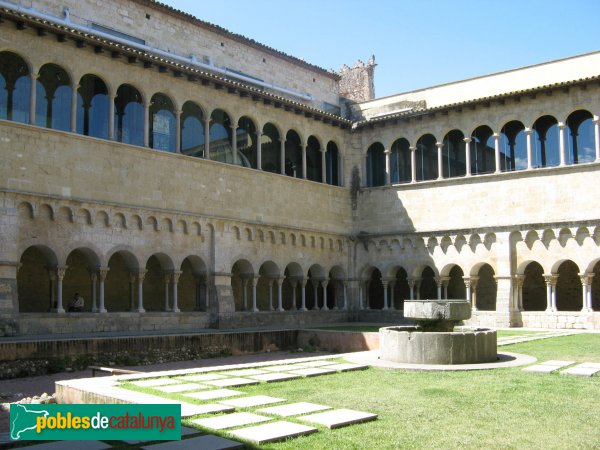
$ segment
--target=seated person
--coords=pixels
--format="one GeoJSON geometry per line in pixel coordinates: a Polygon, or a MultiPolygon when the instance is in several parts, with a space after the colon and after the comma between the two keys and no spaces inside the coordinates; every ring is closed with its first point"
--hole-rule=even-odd
{"type": "Polygon", "coordinates": [[[81,312],[83,309],[84,304],[84,300],[82,296],[79,295],[79,293],[76,293],[73,298],[69,304],[68,311],[71,312],[81,312]]]}

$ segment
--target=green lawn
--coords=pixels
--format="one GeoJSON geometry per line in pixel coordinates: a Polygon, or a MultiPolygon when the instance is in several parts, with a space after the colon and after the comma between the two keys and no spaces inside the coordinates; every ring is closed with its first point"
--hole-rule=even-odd
{"type": "MultiPolygon", "coordinates": [[[[249,394],[282,397],[290,402],[304,401],[324,404],[338,408],[349,408],[380,414],[377,421],[330,431],[324,428],[312,435],[265,446],[274,449],[352,449],[441,448],[445,449],[498,448],[564,449],[598,448],[600,441],[600,377],[577,377],[548,374],[525,373],[519,368],[463,372],[419,372],[372,369],[269,384],[235,388],[249,394]]],[[[571,359],[577,361],[600,361],[600,334],[582,334],[504,346],[503,350],[533,355],[541,359],[571,359]]],[[[175,394],[172,398],[183,398],[175,394]]]]}

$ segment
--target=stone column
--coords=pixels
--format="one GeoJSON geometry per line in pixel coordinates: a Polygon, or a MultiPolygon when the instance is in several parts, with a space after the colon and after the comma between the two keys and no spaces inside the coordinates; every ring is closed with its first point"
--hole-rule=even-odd
{"type": "Polygon", "coordinates": [[[580,275],[580,277],[583,289],[583,295],[582,312],[593,312],[592,301],[592,280],[594,276],[594,273],[585,273],[580,275]]]}
{"type": "Polygon", "coordinates": [[[259,170],[263,170],[262,167],[262,145],[261,140],[262,132],[257,130],[257,139],[256,143],[257,153],[257,169],[259,170]]]}
{"type": "Polygon", "coordinates": [[[407,282],[409,286],[409,300],[414,300],[415,298],[415,290],[416,280],[413,278],[409,278],[408,277],[407,282]]]}
{"type": "Polygon", "coordinates": [[[314,310],[318,310],[319,309],[318,300],[318,289],[320,282],[320,281],[316,279],[312,279],[311,281],[313,286],[314,298],[314,304],[312,309],[314,310]]]}
{"type": "Polygon", "coordinates": [[[181,153],[181,116],[182,112],[181,110],[177,110],[173,113],[175,113],[176,125],[176,138],[175,149],[175,153],[181,153]]]}
{"type": "Polygon", "coordinates": [[[475,312],[477,311],[477,288],[479,277],[471,277],[471,285],[472,291],[471,289],[472,299],[472,311],[475,312]]]}
{"type": "Polygon", "coordinates": [[[322,183],[326,183],[326,148],[320,148],[321,156],[321,160],[322,168],[321,173],[322,183]]]}
{"type": "Polygon", "coordinates": [[[417,147],[407,147],[410,151],[410,182],[412,183],[416,183],[417,181],[417,147]]]}
{"type": "Polygon", "coordinates": [[[560,161],[559,165],[562,166],[566,165],[566,160],[565,137],[565,130],[566,126],[563,122],[559,122],[558,124],[559,134],[559,149],[560,161]]]}
{"type": "Polygon", "coordinates": [[[443,276],[445,277],[440,277],[440,280],[442,284],[443,292],[443,297],[444,299],[448,299],[448,286],[451,278],[447,276],[443,276]]]}
{"type": "Polygon", "coordinates": [[[396,309],[395,306],[395,291],[396,279],[393,279],[389,281],[390,291],[390,303],[389,307],[393,310],[396,309]]]}
{"type": "Polygon", "coordinates": [[[552,290],[552,298],[551,296],[552,304],[552,312],[556,312],[557,311],[556,292],[556,287],[558,279],[558,275],[553,275],[551,280],[552,290]]]}
{"type": "Polygon", "coordinates": [[[114,118],[115,114],[115,109],[114,98],[110,90],[108,93],[109,102],[108,103],[108,140],[115,140],[114,118]]]}
{"type": "Polygon", "coordinates": [[[292,288],[292,305],[290,309],[293,310],[297,310],[296,288],[298,284],[298,280],[297,279],[289,278],[290,283],[292,288]]]}
{"type": "Polygon", "coordinates": [[[49,283],[49,302],[50,302],[48,311],[54,311],[56,308],[55,282],[56,278],[56,267],[47,266],[46,269],[48,273],[49,283]]]}
{"type": "Polygon", "coordinates": [[[500,147],[500,134],[496,133],[495,132],[492,136],[494,137],[495,159],[495,173],[499,173],[501,172],[501,168],[500,147]]]}
{"type": "Polygon", "coordinates": [[[135,283],[137,276],[135,273],[129,273],[129,283],[130,305],[130,311],[134,312],[135,310],[135,295],[134,297],[135,289],[135,283]]]}
{"type": "Polygon", "coordinates": [[[67,266],[62,267],[58,267],[56,270],[57,289],[56,290],[56,308],[55,312],[60,313],[65,313],[63,306],[63,288],[62,284],[64,277],[66,273],[67,266]]]}
{"type": "Polygon", "coordinates": [[[77,97],[79,85],[77,84],[73,84],[72,87],[71,109],[70,126],[70,131],[76,134],[77,130],[77,101],[78,95],[77,97]]]}
{"type": "Polygon", "coordinates": [[[348,309],[347,294],[347,281],[344,281],[343,284],[343,309],[346,310],[348,309]]]}
{"type": "Polygon", "coordinates": [[[470,278],[465,276],[463,279],[466,289],[466,298],[469,303],[472,303],[471,283],[470,278]]]}
{"type": "Polygon", "coordinates": [[[251,280],[252,288],[252,311],[254,312],[258,312],[257,304],[256,291],[256,286],[258,281],[258,277],[252,276],[251,280]]]}
{"type": "Polygon", "coordinates": [[[440,300],[442,299],[442,282],[441,277],[435,277],[434,280],[436,284],[437,288],[437,299],[440,300]]]}
{"type": "Polygon", "coordinates": [[[281,138],[280,141],[280,174],[285,175],[285,139],[281,138]]]}
{"type": "Polygon", "coordinates": [[[206,159],[210,159],[210,117],[206,117],[204,123],[204,158],[206,159]]]}
{"type": "Polygon", "coordinates": [[[365,309],[364,306],[365,301],[364,300],[364,293],[365,287],[364,287],[366,282],[363,280],[358,280],[358,294],[359,300],[358,309],[361,310],[365,309]]]}
{"type": "Polygon", "coordinates": [[[144,278],[147,272],[146,270],[140,270],[137,274],[137,287],[138,301],[137,312],[140,313],[145,313],[145,309],[143,307],[143,284],[144,278]]]}
{"type": "Polygon", "coordinates": [[[595,147],[595,153],[596,157],[595,160],[596,162],[600,162],[600,117],[595,115],[593,121],[594,125],[595,147]]]}
{"type": "Polygon", "coordinates": [[[99,288],[99,302],[98,313],[107,313],[107,310],[105,306],[105,282],[109,269],[108,267],[101,267],[98,272],[99,288]]]}
{"type": "Polygon", "coordinates": [[[303,179],[307,179],[307,160],[306,156],[307,144],[303,144],[302,146],[301,144],[302,150],[302,177],[303,179]]]}
{"type": "Polygon", "coordinates": [[[533,167],[532,141],[533,130],[530,128],[525,128],[526,139],[527,159],[527,169],[532,169],[533,167]]]}
{"type": "Polygon", "coordinates": [[[386,148],[384,151],[385,159],[385,185],[391,185],[391,150],[386,148]]]}
{"type": "Polygon", "coordinates": [[[321,309],[324,310],[329,310],[327,303],[327,288],[329,281],[326,279],[321,281],[322,288],[323,292],[323,305],[321,309]]]}
{"type": "Polygon", "coordinates": [[[301,288],[301,306],[300,310],[302,311],[306,311],[306,301],[305,290],[308,279],[304,278],[300,280],[301,288]]]}
{"type": "Polygon", "coordinates": [[[172,285],[172,301],[173,305],[172,307],[172,311],[176,313],[180,312],[180,309],[178,307],[178,280],[182,273],[181,271],[175,271],[171,274],[172,280],[171,279],[172,285]]]}
{"type": "Polygon", "coordinates": [[[171,278],[171,274],[167,273],[164,273],[164,311],[170,311],[169,304],[169,285],[171,278]]]}
{"type": "Polygon", "coordinates": [[[282,289],[282,285],[285,279],[284,277],[279,277],[278,279],[277,277],[278,295],[278,302],[277,311],[282,312],[284,311],[283,304],[282,289]]]}
{"type": "Polygon", "coordinates": [[[247,289],[249,278],[245,277],[243,279],[242,277],[243,293],[243,310],[246,311],[248,310],[247,299],[247,289]]]}
{"type": "Polygon", "coordinates": [[[439,142],[436,142],[437,152],[437,157],[438,175],[437,179],[443,179],[443,143],[439,142]]]}
{"type": "Polygon", "coordinates": [[[232,155],[232,162],[235,166],[239,164],[237,148],[237,126],[235,125],[231,125],[232,141],[231,139],[232,155]]]}
{"type": "Polygon", "coordinates": [[[31,86],[29,104],[30,115],[29,120],[29,124],[35,125],[36,113],[36,107],[37,95],[36,91],[37,85],[37,76],[33,71],[30,75],[30,84],[31,86]]]}
{"type": "Polygon", "coordinates": [[[525,279],[525,275],[517,275],[513,278],[515,278],[515,282],[517,290],[516,303],[516,310],[519,311],[523,311],[523,287],[525,279]]]}
{"type": "Polygon", "coordinates": [[[420,286],[422,282],[422,278],[416,278],[415,281],[415,289],[416,299],[419,300],[420,298],[420,286]]]}
{"type": "Polygon", "coordinates": [[[273,305],[273,298],[272,291],[273,284],[275,280],[273,279],[268,279],[267,284],[268,284],[269,292],[269,305],[268,309],[269,311],[273,311],[274,310],[273,305]]]}
{"type": "Polygon", "coordinates": [[[95,269],[90,269],[89,272],[91,283],[91,289],[92,303],[91,312],[94,313],[98,312],[97,304],[96,289],[97,273],[95,269]]]}
{"type": "Polygon", "coordinates": [[[383,310],[387,310],[388,308],[388,287],[389,283],[388,280],[382,280],[384,279],[381,280],[383,287],[383,310]]]}
{"type": "Polygon", "coordinates": [[[465,158],[466,172],[466,176],[472,176],[471,167],[471,159],[470,144],[473,140],[469,137],[463,139],[465,143],[465,158]]]}
{"type": "Polygon", "coordinates": [[[144,147],[149,147],[149,143],[150,117],[149,104],[148,102],[144,102],[144,130],[143,143],[144,147]]]}
{"type": "Polygon", "coordinates": [[[546,285],[547,305],[546,312],[556,312],[556,298],[555,287],[557,282],[558,276],[550,274],[543,274],[546,285]]]}

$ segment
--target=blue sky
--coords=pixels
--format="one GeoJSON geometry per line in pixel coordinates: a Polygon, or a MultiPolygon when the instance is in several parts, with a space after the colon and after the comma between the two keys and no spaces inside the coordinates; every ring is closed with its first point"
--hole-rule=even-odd
{"type": "Polygon", "coordinates": [[[589,52],[600,50],[600,0],[571,0],[567,2],[548,0],[342,0],[260,0],[248,1],[230,0],[226,2],[182,0],[166,0],[164,3],[237,33],[327,69],[339,70],[343,63],[352,66],[358,58],[366,62],[372,53],[376,57],[375,90],[378,97],[589,52]]]}

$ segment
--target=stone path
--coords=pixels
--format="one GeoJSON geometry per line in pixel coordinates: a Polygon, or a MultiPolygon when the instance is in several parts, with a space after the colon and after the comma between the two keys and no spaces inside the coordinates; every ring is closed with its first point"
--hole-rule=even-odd
{"type": "Polygon", "coordinates": [[[581,363],[574,365],[576,361],[568,361],[550,360],[524,368],[523,371],[527,372],[546,373],[550,373],[560,371],[560,375],[569,375],[590,377],[600,372],[600,363],[588,362],[581,363]]]}

